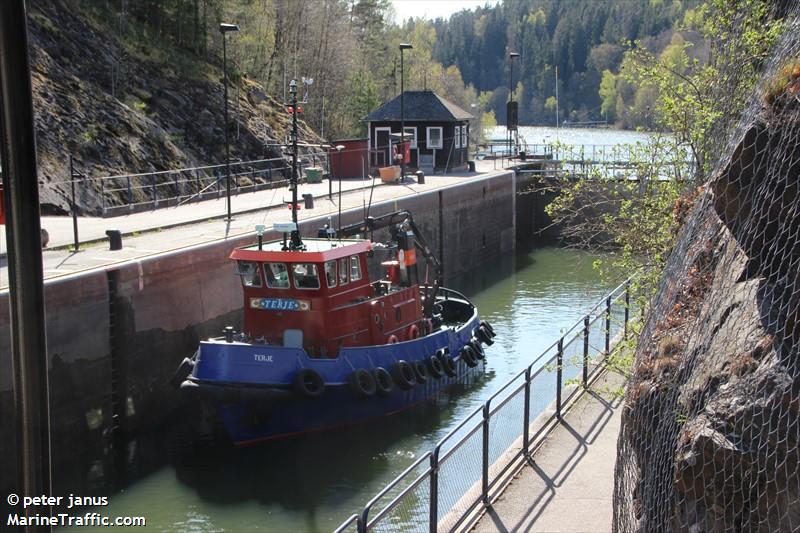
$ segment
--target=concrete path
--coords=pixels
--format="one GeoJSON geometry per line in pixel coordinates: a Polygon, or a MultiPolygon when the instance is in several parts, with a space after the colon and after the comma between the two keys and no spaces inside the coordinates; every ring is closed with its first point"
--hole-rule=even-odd
{"type": "MultiPolygon", "coordinates": [[[[218,240],[232,238],[254,232],[255,224],[263,224],[270,229],[275,222],[291,220],[291,215],[284,201],[291,201],[291,194],[287,187],[244,194],[231,198],[233,218],[229,225],[226,219],[227,211],[226,198],[222,198],[128,215],[108,218],[82,217],[78,219],[80,251],[75,253],[68,248],[73,242],[72,217],[42,217],[41,224],[49,233],[50,241],[47,249],[43,250],[44,279],[70,274],[80,271],[218,240]],[[120,230],[123,235],[123,250],[109,251],[105,232],[108,228],[120,230]]],[[[470,179],[482,179],[501,170],[500,161],[478,161],[477,172],[426,176],[425,184],[419,184],[408,178],[403,184],[383,184],[377,178],[372,193],[372,205],[451,186],[470,179]]],[[[329,184],[325,182],[318,184],[302,184],[298,193],[313,193],[315,205],[313,209],[300,209],[299,220],[330,217],[335,225],[339,210],[338,183],[333,184],[335,188],[333,196],[328,198],[329,184]]],[[[342,181],[341,212],[364,207],[369,203],[372,181],[356,179],[342,181]]],[[[4,226],[0,226],[0,290],[8,286],[8,275],[5,255],[6,247],[4,226]]]]}
{"type": "Polygon", "coordinates": [[[621,417],[621,399],[614,399],[612,392],[623,386],[623,379],[619,374],[607,372],[597,380],[588,393],[583,395],[569,411],[563,422],[554,429],[533,455],[533,459],[514,477],[499,498],[474,527],[474,532],[512,532],[525,531],[571,533],[608,532],[612,531],[613,478],[617,440],[621,417]]]}

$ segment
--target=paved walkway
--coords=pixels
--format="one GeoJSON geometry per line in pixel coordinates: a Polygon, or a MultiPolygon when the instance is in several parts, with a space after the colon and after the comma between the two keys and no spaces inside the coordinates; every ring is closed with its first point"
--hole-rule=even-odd
{"type": "MultiPolygon", "coordinates": [[[[228,225],[226,199],[222,198],[128,215],[108,218],[82,217],[78,219],[80,251],[75,253],[68,248],[73,242],[72,217],[42,217],[41,224],[50,234],[49,247],[43,251],[43,266],[45,279],[218,240],[232,238],[254,232],[255,224],[263,224],[270,229],[275,222],[291,220],[291,216],[284,202],[291,201],[291,194],[287,187],[237,195],[231,198],[233,218],[228,225]],[[119,229],[123,235],[123,250],[109,251],[105,232],[109,229],[119,229]]],[[[383,184],[376,178],[373,191],[371,180],[342,180],[341,211],[366,207],[372,194],[372,205],[451,186],[470,179],[484,178],[495,173],[495,161],[477,161],[477,172],[426,176],[425,184],[419,184],[409,178],[403,184],[383,184]]],[[[334,182],[334,194],[328,199],[329,185],[327,181],[319,184],[303,184],[298,192],[314,194],[314,209],[302,209],[299,213],[299,220],[329,217],[335,225],[339,208],[338,183],[334,182]]],[[[6,247],[4,226],[0,226],[0,289],[9,286],[5,255],[6,247]]],[[[502,170],[498,161],[496,172],[502,170]]]]}
{"type": "Polygon", "coordinates": [[[623,378],[617,374],[608,372],[597,380],[588,393],[583,395],[569,411],[563,422],[554,429],[533,456],[533,461],[525,465],[509,484],[499,498],[474,527],[474,532],[512,532],[525,531],[569,533],[612,532],[613,491],[617,436],[619,432],[621,416],[621,400],[612,398],[611,391],[623,386],[623,378]]]}

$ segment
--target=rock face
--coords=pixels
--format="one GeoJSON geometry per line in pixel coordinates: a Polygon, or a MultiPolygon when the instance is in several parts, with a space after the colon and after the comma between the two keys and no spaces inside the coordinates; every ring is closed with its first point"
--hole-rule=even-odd
{"type": "Polygon", "coordinates": [[[638,346],[619,437],[615,493],[615,531],[792,531],[800,528],[800,256],[800,80],[790,77],[774,96],[753,116],[736,146],[704,190],[678,242],[638,346]]]}
{"type": "MultiPolygon", "coordinates": [[[[77,169],[92,177],[154,171],[224,163],[225,153],[221,66],[209,64],[187,55],[169,59],[155,57],[159,52],[157,48],[126,44],[109,28],[81,12],[78,4],[60,1],[34,0],[29,6],[29,31],[41,198],[44,211],[62,211],[68,208],[69,178],[68,160],[71,155],[77,169]]],[[[257,84],[243,78],[239,92],[229,84],[229,119],[232,159],[248,160],[282,156],[270,144],[283,141],[288,133],[290,118],[279,103],[265,94],[257,84]]],[[[97,214],[100,207],[98,180],[91,180],[79,186],[79,203],[84,212],[97,214]]],[[[303,124],[301,138],[317,143],[318,138],[303,124]]]]}

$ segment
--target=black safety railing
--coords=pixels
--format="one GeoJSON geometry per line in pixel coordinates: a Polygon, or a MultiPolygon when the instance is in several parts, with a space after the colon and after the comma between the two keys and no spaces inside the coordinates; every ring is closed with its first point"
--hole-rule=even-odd
{"type": "MultiPolygon", "coordinates": [[[[212,165],[171,170],[99,177],[91,180],[99,182],[102,216],[109,216],[178,205],[225,196],[227,192],[227,168],[225,164],[212,165]]],[[[231,195],[237,195],[287,185],[292,169],[283,157],[271,158],[230,163],[231,195]]],[[[327,167],[327,152],[314,152],[303,155],[300,171],[301,175],[305,167],[321,165],[327,167]]]]}
{"type": "Polygon", "coordinates": [[[494,489],[515,466],[531,453],[531,446],[560,420],[569,401],[585,390],[618,342],[628,337],[631,299],[631,278],[610,293],[533,361],[509,380],[438,442],[434,449],[420,456],[366,504],[361,513],[352,515],[336,529],[336,533],[378,531],[449,531],[457,528],[481,506],[488,505],[494,489]]]}

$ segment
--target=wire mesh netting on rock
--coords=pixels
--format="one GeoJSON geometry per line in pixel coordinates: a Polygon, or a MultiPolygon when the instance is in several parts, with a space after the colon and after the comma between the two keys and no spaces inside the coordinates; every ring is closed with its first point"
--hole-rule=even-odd
{"type": "Polygon", "coordinates": [[[800,530],[800,284],[800,31],[795,11],[787,17],[784,38],[738,128],[730,128],[730,139],[679,238],[640,339],[626,398],[615,475],[614,528],[618,531],[788,531],[800,530]]]}

